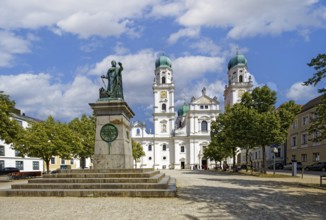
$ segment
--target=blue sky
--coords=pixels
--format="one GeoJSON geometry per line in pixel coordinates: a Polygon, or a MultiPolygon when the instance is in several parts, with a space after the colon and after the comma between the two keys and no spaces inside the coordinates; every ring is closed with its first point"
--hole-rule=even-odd
{"type": "Polygon", "coordinates": [[[153,98],[152,91],[155,62],[158,55],[163,52],[170,57],[173,63],[175,86],[175,104],[176,108],[192,97],[200,96],[202,87],[206,87],[208,95],[218,97],[223,109],[223,93],[227,78],[227,64],[230,58],[236,54],[236,48],[247,57],[249,72],[254,76],[255,84],[259,86],[266,84],[278,93],[278,105],[291,99],[302,105],[318,95],[316,87],[304,87],[300,84],[315,73],[307,64],[315,55],[326,52],[326,1],[310,0],[236,0],[232,1],[214,0],[139,0],[135,1],[99,0],[58,0],[54,3],[38,0],[0,0],[0,89],[16,101],[16,106],[30,116],[45,120],[50,114],[58,120],[67,122],[83,114],[92,114],[88,104],[98,99],[98,89],[102,86],[101,75],[105,74],[113,59],[122,62],[124,66],[123,79],[125,98],[136,114],[134,120],[144,121],[151,127],[153,98]]]}

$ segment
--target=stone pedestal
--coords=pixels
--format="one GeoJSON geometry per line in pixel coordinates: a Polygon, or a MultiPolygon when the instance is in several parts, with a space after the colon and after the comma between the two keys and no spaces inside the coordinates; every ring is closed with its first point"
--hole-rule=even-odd
{"type": "Polygon", "coordinates": [[[130,128],[130,119],[134,116],[133,112],[126,102],[122,100],[100,100],[95,103],[91,103],[89,104],[93,110],[96,118],[96,126],[95,149],[93,159],[93,163],[94,169],[120,169],[133,168],[133,163],[132,150],[130,128]],[[118,133],[117,138],[111,142],[107,142],[102,139],[100,134],[102,127],[107,124],[113,124],[117,129],[118,133]]]}

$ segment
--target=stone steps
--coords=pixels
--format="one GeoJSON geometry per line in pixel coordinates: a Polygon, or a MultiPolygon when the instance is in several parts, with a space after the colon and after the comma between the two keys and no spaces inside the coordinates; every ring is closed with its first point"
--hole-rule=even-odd
{"type": "Polygon", "coordinates": [[[111,196],[128,197],[176,197],[176,183],[175,179],[168,176],[152,169],[139,169],[134,170],[128,169],[115,169],[113,170],[65,170],[55,174],[48,174],[43,177],[29,180],[27,184],[13,184],[9,190],[0,190],[0,196],[29,196],[34,197],[57,196],[61,197],[65,196],[74,197],[107,197],[111,196]]]}

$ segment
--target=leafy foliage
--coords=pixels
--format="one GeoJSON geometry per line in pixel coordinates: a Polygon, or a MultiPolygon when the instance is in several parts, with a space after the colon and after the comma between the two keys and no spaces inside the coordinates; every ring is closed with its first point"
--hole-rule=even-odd
{"type": "Polygon", "coordinates": [[[10,115],[15,106],[15,102],[11,100],[9,96],[0,91],[0,135],[1,139],[5,141],[8,144],[12,143],[15,138],[18,134],[19,131],[21,130],[20,127],[16,121],[10,119],[10,115]]]}
{"type": "Polygon", "coordinates": [[[144,153],[143,148],[141,144],[137,142],[132,139],[132,154],[135,161],[135,167],[136,165],[136,161],[142,157],[143,156],[145,156],[145,151],[144,153]]]}
{"type": "MultiPolygon", "coordinates": [[[[314,137],[313,141],[318,142],[322,140],[326,139],[326,88],[324,87],[323,87],[318,90],[323,95],[321,99],[321,103],[317,106],[316,110],[317,118],[312,119],[310,128],[309,129],[309,133],[312,134],[319,134],[314,137]]],[[[303,83],[303,84],[307,86],[310,85],[317,86],[319,83],[324,81],[326,77],[326,54],[319,54],[318,56],[312,59],[308,65],[308,66],[313,67],[317,72],[313,74],[313,76],[303,83]]]]}
{"type": "Polygon", "coordinates": [[[86,164],[85,163],[85,158],[90,157],[94,154],[95,138],[95,117],[91,116],[82,115],[80,119],[78,118],[73,119],[68,125],[68,126],[78,137],[78,139],[81,144],[77,147],[73,149],[73,154],[75,155],[81,159],[81,167],[84,168],[86,164]]]}

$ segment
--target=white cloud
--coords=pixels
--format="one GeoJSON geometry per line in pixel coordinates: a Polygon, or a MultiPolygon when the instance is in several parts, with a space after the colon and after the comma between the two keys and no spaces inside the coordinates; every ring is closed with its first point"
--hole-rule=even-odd
{"type": "Polygon", "coordinates": [[[292,85],[288,91],[287,90],[286,96],[288,99],[292,99],[296,101],[306,102],[315,97],[318,96],[317,90],[315,87],[311,86],[304,86],[302,82],[297,82],[292,85]]]}
{"type": "Polygon", "coordinates": [[[31,73],[23,73],[16,75],[4,75],[0,76],[0,87],[5,93],[10,95],[11,99],[15,100],[19,109],[26,113],[26,115],[33,116],[40,119],[44,119],[51,115],[57,119],[64,120],[70,120],[83,114],[91,114],[91,109],[87,104],[95,101],[98,96],[98,86],[89,79],[82,76],[77,76],[72,82],[65,84],[61,84],[56,82],[52,82],[52,78],[50,74],[44,73],[33,74],[31,73]]]}
{"type": "Polygon", "coordinates": [[[220,47],[214,43],[211,39],[205,38],[204,38],[199,41],[192,44],[191,43],[191,47],[197,49],[199,52],[206,53],[212,56],[216,56],[216,55],[220,54],[221,50],[221,47],[220,47]]]}
{"type": "Polygon", "coordinates": [[[183,56],[185,57],[180,57],[176,59],[173,61],[174,75],[175,81],[178,86],[182,88],[186,85],[191,81],[195,79],[201,79],[204,75],[205,73],[210,72],[218,73],[223,71],[225,69],[224,58],[218,57],[196,56],[183,56]]]}
{"type": "Polygon", "coordinates": [[[184,0],[184,6],[183,13],[176,17],[177,22],[181,25],[187,28],[196,27],[203,27],[222,28],[228,30],[228,37],[236,39],[241,38],[267,34],[275,35],[290,31],[300,31],[304,28],[308,28],[322,26],[325,20],[324,16],[326,9],[325,7],[318,5],[318,1],[304,0],[300,1],[292,0],[282,0],[266,1],[262,4],[261,0],[227,1],[205,0],[198,1],[188,0],[184,0]]]}
{"type": "Polygon", "coordinates": [[[200,30],[201,29],[195,28],[184,28],[186,29],[181,29],[177,32],[170,35],[168,39],[168,43],[170,44],[174,44],[175,43],[181,38],[193,38],[199,36],[200,30]]]}
{"type": "MultiPolygon", "coordinates": [[[[13,33],[5,31],[0,31],[0,67],[4,67],[13,65],[15,55],[20,54],[29,53],[31,45],[30,46],[30,41],[22,39],[22,38],[18,36],[13,33]]],[[[29,35],[27,36],[30,38],[33,36],[29,35]]]]}

